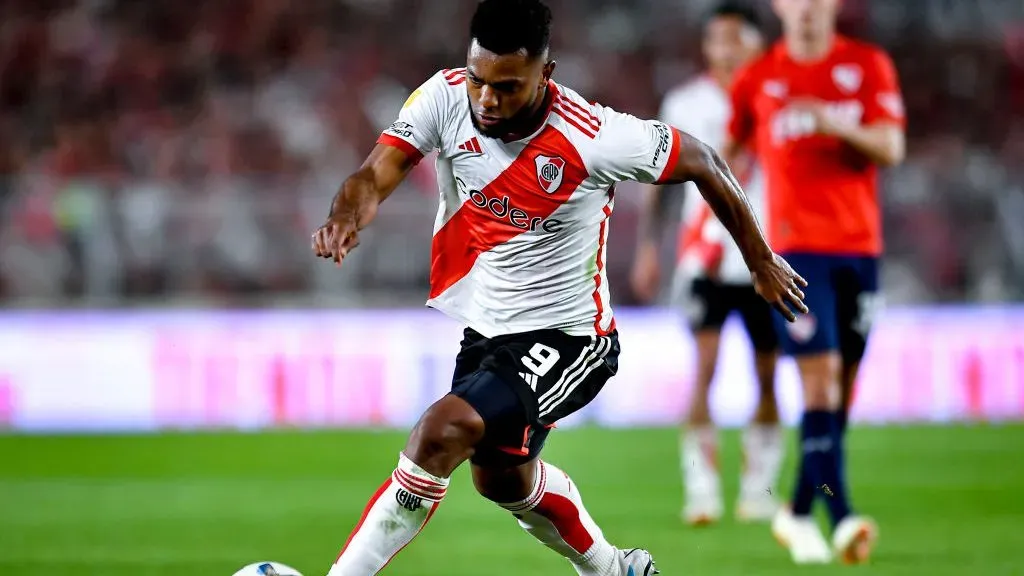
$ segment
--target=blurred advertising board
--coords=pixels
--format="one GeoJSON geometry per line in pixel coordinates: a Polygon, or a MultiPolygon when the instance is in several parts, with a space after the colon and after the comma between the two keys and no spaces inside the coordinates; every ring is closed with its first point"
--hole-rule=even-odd
{"type": "MultiPolygon", "coordinates": [[[[210,428],[259,429],[270,427],[407,427],[448,388],[462,329],[437,311],[425,310],[380,311],[140,312],[8,312],[0,315],[0,427],[30,431],[107,431],[210,428]]],[[[1024,307],[890,309],[879,319],[862,368],[854,416],[861,422],[931,422],[1024,419],[1024,307]]],[[[620,310],[616,316],[623,345],[619,373],[591,406],[563,422],[565,427],[586,422],[610,426],[658,426],[675,424],[685,409],[695,364],[692,342],[673,313],[662,310],[620,310]]],[[[723,425],[741,425],[752,412],[756,398],[750,349],[738,324],[732,321],[726,328],[712,400],[714,414],[723,425]]],[[[778,395],[785,420],[795,422],[800,409],[800,391],[793,362],[783,359],[778,370],[778,395]]]]}

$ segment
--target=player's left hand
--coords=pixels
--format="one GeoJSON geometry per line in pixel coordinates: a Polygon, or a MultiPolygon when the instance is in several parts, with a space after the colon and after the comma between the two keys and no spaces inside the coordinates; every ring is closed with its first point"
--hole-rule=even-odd
{"type": "Polygon", "coordinates": [[[343,213],[330,215],[326,222],[315,231],[312,236],[312,249],[317,256],[322,258],[333,259],[336,265],[340,265],[349,252],[357,247],[359,243],[358,233],[359,227],[356,219],[352,213],[343,213]]]}
{"type": "Polygon", "coordinates": [[[807,286],[807,282],[780,256],[773,253],[771,257],[751,271],[752,279],[757,293],[776,309],[788,322],[794,322],[796,318],[790,306],[804,314],[809,311],[803,301],[805,293],[800,289],[807,286]]]}
{"type": "Polygon", "coordinates": [[[813,121],[813,133],[829,136],[839,136],[844,128],[829,111],[824,101],[807,98],[800,98],[792,100],[787,107],[797,112],[804,114],[813,121]]]}

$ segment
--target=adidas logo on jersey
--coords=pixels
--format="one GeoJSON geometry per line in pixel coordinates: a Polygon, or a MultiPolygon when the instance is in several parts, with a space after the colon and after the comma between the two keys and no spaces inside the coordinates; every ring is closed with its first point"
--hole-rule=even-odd
{"type": "Polygon", "coordinates": [[[458,148],[460,150],[477,154],[483,154],[482,149],[477,138],[474,137],[459,145],[458,148]]]}
{"type": "Polygon", "coordinates": [[[531,374],[523,372],[520,372],[519,375],[535,392],[538,382],[538,376],[535,374],[531,374]]]}

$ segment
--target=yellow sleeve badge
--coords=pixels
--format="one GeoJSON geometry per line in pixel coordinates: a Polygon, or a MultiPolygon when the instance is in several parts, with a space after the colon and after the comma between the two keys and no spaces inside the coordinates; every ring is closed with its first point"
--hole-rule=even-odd
{"type": "Polygon", "coordinates": [[[403,105],[403,109],[407,108],[422,94],[422,90],[419,88],[412,92],[403,105]]]}

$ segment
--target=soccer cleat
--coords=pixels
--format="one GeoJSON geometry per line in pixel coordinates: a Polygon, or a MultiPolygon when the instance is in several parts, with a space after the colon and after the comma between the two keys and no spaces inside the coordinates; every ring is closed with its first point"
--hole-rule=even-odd
{"type": "Polygon", "coordinates": [[[778,511],[773,519],[771,528],[774,537],[781,545],[789,550],[792,560],[797,564],[824,564],[832,561],[832,553],[819,527],[811,516],[799,517],[793,515],[788,508],[783,507],[778,511]]]}
{"type": "Polygon", "coordinates": [[[780,509],[778,501],[766,492],[755,495],[749,495],[741,497],[737,503],[736,510],[736,519],[742,522],[760,522],[772,520],[780,509]]]}
{"type": "Polygon", "coordinates": [[[723,512],[723,506],[721,496],[716,492],[698,495],[689,494],[681,514],[683,521],[692,526],[700,527],[709,525],[714,523],[721,519],[723,512]]]}
{"type": "Polygon", "coordinates": [[[848,516],[837,525],[833,533],[833,548],[844,564],[861,564],[867,562],[869,558],[878,534],[877,524],[869,518],[861,516],[848,516]]]}
{"type": "Polygon", "coordinates": [[[651,555],[648,551],[641,549],[635,548],[626,550],[618,550],[618,562],[621,576],[650,576],[661,573],[656,567],[653,559],[651,555]]]}

